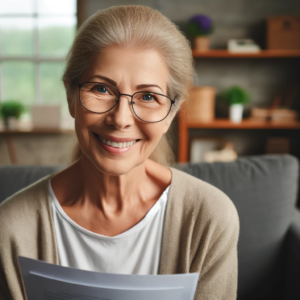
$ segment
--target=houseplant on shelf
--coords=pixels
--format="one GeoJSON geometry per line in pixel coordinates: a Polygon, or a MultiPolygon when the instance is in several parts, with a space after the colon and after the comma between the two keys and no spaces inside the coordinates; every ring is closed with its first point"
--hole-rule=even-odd
{"type": "Polygon", "coordinates": [[[8,129],[15,129],[17,128],[18,120],[22,114],[25,110],[25,106],[21,103],[17,101],[13,100],[9,100],[2,102],[0,105],[0,115],[3,119],[5,128],[8,129]]]}
{"type": "Polygon", "coordinates": [[[197,14],[190,18],[188,23],[187,28],[188,35],[192,38],[193,38],[194,45],[194,49],[200,51],[208,51],[209,49],[209,40],[208,35],[210,35],[213,31],[213,24],[211,18],[205,15],[199,14],[197,14]]]}
{"type": "Polygon", "coordinates": [[[223,101],[224,101],[229,105],[230,109],[230,120],[235,123],[240,123],[242,119],[244,104],[249,102],[250,101],[250,97],[248,93],[245,90],[238,86],[232,86],[221,93],[221,97],[223,101]]]}

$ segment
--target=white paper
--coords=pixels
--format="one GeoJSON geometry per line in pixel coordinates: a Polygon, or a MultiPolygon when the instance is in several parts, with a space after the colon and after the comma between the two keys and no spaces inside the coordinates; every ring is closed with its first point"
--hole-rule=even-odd
{"type": "Polygon", "coordinates": [[[28,300],[154,300],[193,300],[199,276],[197,273],[166,275],[133,275],[102,273],[88,271],[60,266],[18,256],[19,261],[28,300]]]}

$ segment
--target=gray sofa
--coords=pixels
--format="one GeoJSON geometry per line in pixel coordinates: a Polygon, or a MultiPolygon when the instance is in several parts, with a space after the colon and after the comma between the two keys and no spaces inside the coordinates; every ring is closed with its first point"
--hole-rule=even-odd
{"type": "MultiPolygon", "coordinates": [[[[259,299],[265,300],[290,299],[300,299],[300,214],[296,207],[296,200],[298,189],[299,165],[297,158],[287,155],[242,157],[232,163],[195,164],[175,165],[180,169],[214,185],[226,193],[233,201],[238,211],[240,220],[240,234],[238,246],[239,271],[238,286],[238,300],[259,299]]],[[[50,173],[58,171],[61,167],[43,167],[1,166],[0,171],[0,202],[17,191],[44,176],[50,173]]]]}

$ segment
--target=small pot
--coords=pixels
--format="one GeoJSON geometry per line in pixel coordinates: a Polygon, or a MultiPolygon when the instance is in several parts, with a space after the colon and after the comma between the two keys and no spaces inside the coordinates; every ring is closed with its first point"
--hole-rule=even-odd
{"type": "Polygon", "coordinates": [[[244,108],[242,104],[234,104],[230,106],[230,120],[235,123],[240,123],[242,121],[243,113],[243,108],[244,108]]]}
{"type": "Polygon", "coordinates": [[[200,36],[194,38],[194,49],[201,52],[205,52],[209,51],[210,41],[208,37],[200,36]]]}
{"type": "Polygon", "coordinates": [[[18,119],[13,117],[8,117],[10,118],[5,118],[4,121],[4,125],[7,130],[15,130],[19,128],[19,121],[18,119]]]}

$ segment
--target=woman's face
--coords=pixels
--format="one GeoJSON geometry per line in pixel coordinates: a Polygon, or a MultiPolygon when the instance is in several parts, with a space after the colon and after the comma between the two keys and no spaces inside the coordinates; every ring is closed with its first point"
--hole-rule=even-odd
{"type": "MultiPolygon", "coordinates": [[[[171,113],[163,121],[156,123],[148,123],[143,121],[136,117],[129,103],[132,99],[128,96],[121,96],[118,103],[112,110],[102,114],[97,114],[89,111],[80,104],[79,97],[79,92],[76,97],[76,104],[70,108],[70,113],[75,119],[75,127],[78,140],[84,156],[94,164],[96,168],[104,173],[112,175],[120,175],[125,174],[137,166],[143,163],[150,155],[158,143],[162,135],[167,132],[173,116],[171,113]],[[135,142],[131,145],[127,143],[135,142]],[[118,148],[121,144],[123,148],[118,148]]],[[[153,49],[144,50],[140,48],[119,46],[115,46],[106,47],[102,53],[94,54],[86,71],[80,80],[80,84],[92,81],[106,84],[117,87],[121,94],[127,94],[131,95],[141,91],[154,92],[167,95],[167,84],[169,76],[169,71],[162,57],[159,52],[153,49]]]]}

